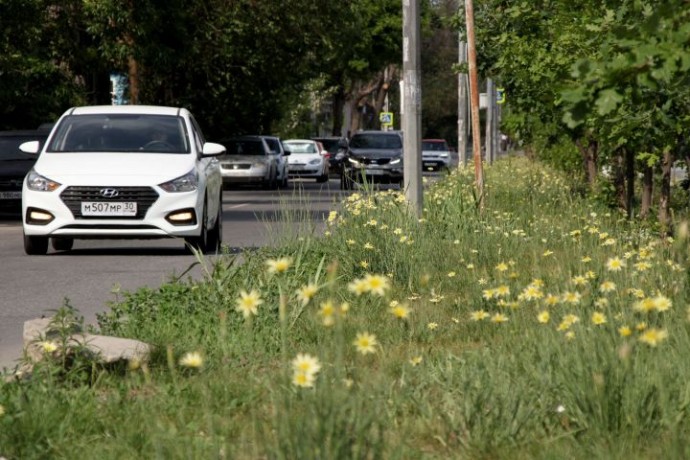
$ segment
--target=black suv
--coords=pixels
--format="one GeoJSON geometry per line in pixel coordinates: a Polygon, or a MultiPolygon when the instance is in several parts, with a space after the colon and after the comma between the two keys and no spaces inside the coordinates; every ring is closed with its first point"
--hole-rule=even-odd
{"type": "Polygon", "coordinates": [[[353,135],[350,140],[343,164],[341,175],[341,189],[347,190],[352,189],[355,182],[361,182],[395,184],[403,185],[403,142],[402,131],[361,131],[353,135]]]}
{"type": "Polygon", "coordinates": [[[33,166],[37,159],[35,155],[26,154],[20,151],[19,147],[22,143],[30,141],[39,141],[42,147],[50,131],[49,129],[41,129],[37,130],[5,131],[0,131],[0,214],[21,216],[21,201],[23,181],[26,175],[33,166]]]}
{"type": "Polygon", "coordinates": [[[329,168],[330,174],[339,176],[342,168],[342,163],[347,151],[348,146],[348,142],[346,138],[333,136],[334,137],[315,137],[311,140],[321,142],[325,149],[329,155],[329,168]]]}

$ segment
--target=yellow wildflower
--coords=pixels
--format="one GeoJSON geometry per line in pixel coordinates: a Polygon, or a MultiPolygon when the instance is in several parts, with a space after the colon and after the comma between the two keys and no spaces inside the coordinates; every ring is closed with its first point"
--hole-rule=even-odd
{"type": "Polygon", "coordinates": [[[607,321],[606,317],[603,313],[599,312],[593,312],[591,320],[594,325],[602,325],[606,323],[607,321]]]}
{"type": "Polygon", "coordinates": [[[272,259],[265,262],[268,267],[268,273],[282,273],[286,271],[290,266],[292,262],[292,258],[287,257],[276,259],[272,259]]]}
{"type": "Polygon", "coordinates": [[[667,331],[654,328],[646,330],[639,338],[640,341],[649,345],[655,347],[663,340],[667,339],[668,335],[667,331]]]}
{"type": "Polygon", "coordinates": [[[252,315],[256,315],[258,312],[258,306],[263,303],[259,293],[255,289],[248,293],[243,290],[240,293],[240,298],[236,302],[236,311],[242,313],[245,319],[250,317],[252,315]]]}
{"type": "Polygon", "coordinates": [[[203,366],[203,358],[199,352],[189,352],[184,355],[180,358],[179,364],[184,367],[191,368],[199,368],[203,366]]]}
{"type": "Polygon", "coordinates": [[[359,353],[364,354],[373,353],[375,352],[375,348],[378,344],[376,336],[367,332],[363,332],[361,333],[357,333],[355,341],[353,343],[359,353]]]}
{"type": "Polygon", "coordinates": [[[297,298],[303,305],[307,305],[311,300],[318,292],[318,286],[312,283],[303,286],[296,291],[297,298]]]}

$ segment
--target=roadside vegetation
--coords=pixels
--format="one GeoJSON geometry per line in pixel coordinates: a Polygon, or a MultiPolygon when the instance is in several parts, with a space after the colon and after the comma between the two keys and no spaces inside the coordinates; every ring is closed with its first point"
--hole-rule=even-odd
{"type": "MultiPolygon", "coordinates": [[[[568,176],[523,157],[508,157],[486,168],[485,210],[477,209],[471,169],[457,171],[426,189],[423,218],[411,218],[400,192],[359,190],[334,209],[320,233],[297,237],[281,246],[245,253],[241,264],[233,254],[200,261],[207,269],[206,279],[173,281],[158,288],[121,293],[99,320],[100,333],[141,339],[156,347],[149,361],[105,369],[57,340],[44,343],[45,359],[28,378],[0,384],[0,456],[16,458],[531,458],[688,458],[690,371],[684,352],[690,348],[688,297],[688,222],[678,222],[675,237],[664,237],[597,203],[582,198],[568,176]]],[[[68,305],[60,311],[62,325],[80,318],[68,305]]]]}

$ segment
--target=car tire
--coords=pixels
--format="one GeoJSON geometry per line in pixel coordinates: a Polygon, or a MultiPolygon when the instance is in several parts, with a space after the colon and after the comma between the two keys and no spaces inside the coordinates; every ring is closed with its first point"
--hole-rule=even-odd
{"type": "Polygon", "coordinates": [[[204,254],[207,253],[209,237],[209,231],[207,227],[207,204],[205,201],[201,220],[201,228],[199,236],[185,237],[185,243],[186,247],[190,253],[193,253],[192,248],[197,250],[204,254]]]}
{"type": "Polygon", "coordinates": [[[328,181],[329,179],[329,175],[326,173],[316,178],[316,182],[319,183],[324,183],[328,181]]]}
{"type": "Polygon", "coordinates": [[[221,249],[222,241],[222,198],[219,202],[219,206],[218,213],[216,217],[216,221],[213,228],[208,232],[208,236],[204,253],[209,254],[216,254],[220,253],[221,249]]]}
{"type": "Polygon", "coordinates": [[[32,236],[24,235],[24,247],[26,255],[43,255],[47,254],[48,248],[49,238],[44,236],[32,236]]]}
{"type": "Polygon", "coordinates": [[[288,176],[287,171],[285,171],[281,180],[280,183],[279,187],[282,189],[284,189],[288,188],[288,176]]]}
{"type": "Polygon", "coordinates": [[[74,238],[51,238],[51,244],[54,250],[59,251],[68,251],[73,248],[74,238]]]}

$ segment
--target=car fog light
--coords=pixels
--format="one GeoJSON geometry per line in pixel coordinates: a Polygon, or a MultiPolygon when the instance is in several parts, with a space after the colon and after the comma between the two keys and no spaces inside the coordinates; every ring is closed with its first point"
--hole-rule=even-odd
{"type": "Polygon", "coordinates": [[[183,210],[175,211],[167,215],[166,218],[167,221],[174,225],[196,225],[196,212],[192,209],[185,209],[183,210]]]}
{"type": "Polygon", "coordinates": [[[47,211],[35,208],[27,208],[26,220],[27,224],[38,225],[45,225],[49,223],[54,219],[54,215],[47,211]]]}

